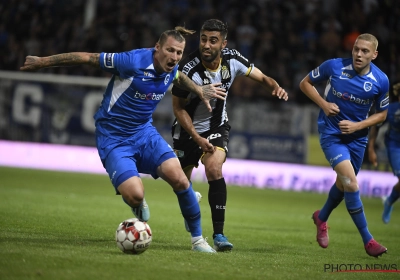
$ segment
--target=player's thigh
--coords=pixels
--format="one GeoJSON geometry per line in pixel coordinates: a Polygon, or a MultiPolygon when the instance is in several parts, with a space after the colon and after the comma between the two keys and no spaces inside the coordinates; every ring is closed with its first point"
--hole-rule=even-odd
{"type": "Polygon", "coordinates": [[[334,169],[337,175],[337,184],[339,184],[339,189],[343,189],[342,188],[346,191],[354,191],[358,188],[356,176],[355,172],[351,163],[350,160],[344,160],[337,164],[334,169]]]}
{"type": "Polygon", "coordinates": [[[202,159],[202,161],[205,167],[206,176],[209,181],[218,180],[218,179],[222,178],[222,166],[226,159],[226,151],[220,148],[218,146],[214,153],[205,153],[202,159]]]}
{"type": "Polygon", "coordinates": [[[330,135],[322,134],[320,136],[320,144],[326,158],[333,169],[341,162],[347,160],[351,161],[351,155],[348,146],[341,141],[340,137],[330,135]]]}
{"type": "Polygon", "coordinates": [[[196,142],[191,139],[183,140],[178,140],[174,139],[174,144],[173,142],[174,150],[174,151],[179,160],[181,166],[185,171],[185,175],[191,174],[191,170],[195,167],[197,168],[199,164],[199,161],[203,153],[201,149],[196,142]]]}
{"type": "MultiPolygon", "coordinates": [[[[122,146],[123,145],[116,147],[109,152],[106,159],[104,161],[104,165],[112,184],[116,190],[117,193],[119,193],[118,187],[124,182],[133,177],[139,177],[139,173],[136,165],[136,161],[130,145],[122,146]]],[[[140,189],[140,185],[137,185],[137,188],[140,189]]]]}
{"type": "Polygon", "coordinates": [[[120,194],[126,199],[129,201],[133,201],[132,200],[136,202],[141,201],[144,197],[144,187],[141,178],[137,176],[134,176],[127,179],[120,184],[117,189],[120,194]]]}
{"type": "Polygon", "coordinates": [[[158,167],[157,172],[158,176],[162,178],[164,180],[171,185],[171,186],[175,191],[179,191],[187,189],[189,186],[189,182],[182,169],[180,165],[179,161],[175,156],[174,158],[170,158],[166,160],[158,167]]]}

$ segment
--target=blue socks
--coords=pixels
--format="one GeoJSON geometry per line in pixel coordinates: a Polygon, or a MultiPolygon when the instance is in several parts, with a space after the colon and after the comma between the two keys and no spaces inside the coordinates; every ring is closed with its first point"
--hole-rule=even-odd
{"type": "Polygon", "coordinates": [[[390,204],[388,205],[392,205],[400,196],[400,193],[398,192],[394,189],[393,188],[391,193],[389,197],[388,195],[387,202],[390,204]]]}
{"type": "Polygon", "coordinates": [[[368,231],[366,218],[363,210],[363,206],[360,198],[359,191],[355,191],[357,192],[344,192],[344,195],[346,207],[353,221],[358,229],[362,237],[365,246],[365,244],[366,244],[373,238],[369,231],[368,231]]]}
{"type": "Polygon", "coordinates": [[[334,209],[340,204],[343,199],[344,195],[337,187],[335,183],[331,188],[329,192],[328,198],[325,204],[321,210],[319,215],[318,218],[324,222],[326,222],[327,221],[329,216],[334,209]]]}
{"type": "Polygon", "coordinates": [[[177,196],[182,214],[184,218],[187,222],[190,229],[191,235],[193,237],[203,236],[202,235],[201,220],[201,216],[199,204],[197,200],[196,195],[192,188],[192,184],[190,181],[190,185],[188,189],[181,191],[175,192],[177,196]]]}

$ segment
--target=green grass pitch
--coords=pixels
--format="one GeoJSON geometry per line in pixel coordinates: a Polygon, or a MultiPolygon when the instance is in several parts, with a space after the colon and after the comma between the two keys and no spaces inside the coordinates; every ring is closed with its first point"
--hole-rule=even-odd
{"type": "MultiPolygon", "coordinates": [[[[400,270],[400,203],[395,207],[391,223],[386,225],[381,222],[382,203],[379,199],[363,198],[364,205],[370,231],[379,242],[388,247],[388,253],[377,259],[370,257],[365,253],[361,239],[343,203],[332,214],[329,221],[330,244],[327,249],[320,248],[315,241],[315,227],[311,219],[311,213],[322,206],[326,199],[326,194],[306,193],[228,186],[228,198],[225,233],[236,248],[230,253],[204,254],[191,251],[190,236],[185,230],[176,197],[169,186],[162,180],[144,179],[146,198],[151,210],[151,218],[149,222],[153,232],[153,242],[148,250],[140,255],[125,255],[117,247],[114,240],[115,229],[122,220],[132,217],[130,210],[122,201],[120,196],[116,196],[107,176],[101,175],[5,168],[0,167],[0,279],[198,279],[400,279],[400,273],[377,272],[335,273],[323,270],[327,264],[390,265],[400,270]]],[[[208,187],[204,184],[194,183],[195,190],[200,191],[203,196],[201,203],[203,235],[211,241],[212,229],[207,197],[208,187]]]]}

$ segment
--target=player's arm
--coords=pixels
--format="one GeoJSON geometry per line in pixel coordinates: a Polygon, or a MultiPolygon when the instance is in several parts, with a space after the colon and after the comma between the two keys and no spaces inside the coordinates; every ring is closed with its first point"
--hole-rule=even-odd
{"type": "Polygon", "coordinates": [[[213,145],[207,139],[200,136],[193,125],[191,118],[185,109],[186,100],[177,96],[172,95],[173,104],[173,108],[174,114],[178,122],[184,129],[201,148],[205,152],[209,152],[213,153],[214,149],[213,145]]]}
{"type": "Polygon", "coordinates": [[[286,102],[288,99],[288,95],[286,91],[281,87],[279,85],[274,79],[264,74],[256,67],[255,66],[248,76],[250,78],[255,81],[259,83],[270,92],[273,96],[277,96],[280,99],[284,99],[286,102]]]}
{"type": "Polygon", "coordinates": [[[350,134],[356,131],[364,129],[376,125],[385,121],[387,114],[388,109],[381,111],[375,113],[371,115],[366,119],[362,121],[358,122],[354,122],[347,120],[343,120],[338,123],[339,127],[342,132],[342,134],[350,134]]]}
{"type": "Polygon", "coordinates": [[[33,71],[38,70],[43,68],[54,67],[66,66],[83,65],[83,64],[92,66],[100,68],[99,58],[101,54],[97,53],[76,52],[64,53],[45,57],[31,56],[27,56],[24,65],[19,70],[26,71],[33,71]]]}
{"type": "Polygon", "coordinates": [[[372,125],[369,132],[368,143],[368,157],[370,162],[376,167],[378,163],[377,160],[377,156],[375,151],[375,147],[377,135],[378,133],[378,129],[377,125],[372,125]]]}
{"type": "Polygon", "coordinates": [[[302,92],[315,103],[323,110],[326,116],[333,116],[337,115],[340,111],[339,107],[334,103],[330,103],[328,102],[323,98],[322,98],[314,86],[308,74],[302,81],[301,81],[299,86],[302,92]]]}
{"type": "Polygon", "coordinates": [[[213,98],[218,98],[224,100],[226,95],[225,89],[220,87],[221,83],[218,83],[200,86],[196,84],[183,73],[179,70],[178,77],[173,81],[174,85],[184,90],[197,94],[201,100],[205,103],[210,113],[212,110],[209,100],[213,98]]]}

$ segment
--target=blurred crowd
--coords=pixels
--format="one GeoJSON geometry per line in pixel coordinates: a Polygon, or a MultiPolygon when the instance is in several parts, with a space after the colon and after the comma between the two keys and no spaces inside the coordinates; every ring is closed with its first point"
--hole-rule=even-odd
{"type": "MultiPolygon", "coordinates": [[[[228,47],[236,49],[251,61],[266,74],[276,79],[290,94],[290,102],[305,103],[310,101],[298,90],[298,83],[307,73],[328,58],[341,57],[350,57],[354,40],[360,33],[373,33],[379,40],[378,57],[374,62],[387,74],[391,82],[400,81],[400,1],[394,0],[251,0],[209,0],[197,1],[175,0],[86,0],[0,0],[0,69],[17,71],[24,61],[26,55],[46,56],[58,53],[77,51],[94,52],[121,52],[137,48],[152,47],[164,30],[180,25],[199,31],[204,20],[211,18],[221,19],[229,25],[228,47]]],[[[230,94],[239,99],[244,98],[254,100],[267,99],[264,90],[248,79],[237,79],[230,94]]],[[[107,76],[105,72],[88,67],[68,67],[42,70],[48,73],[91,76],[107,76]]],[[[195,50],[198,45],[198,32],[187,38],[185,55],[195,50]]]]}

